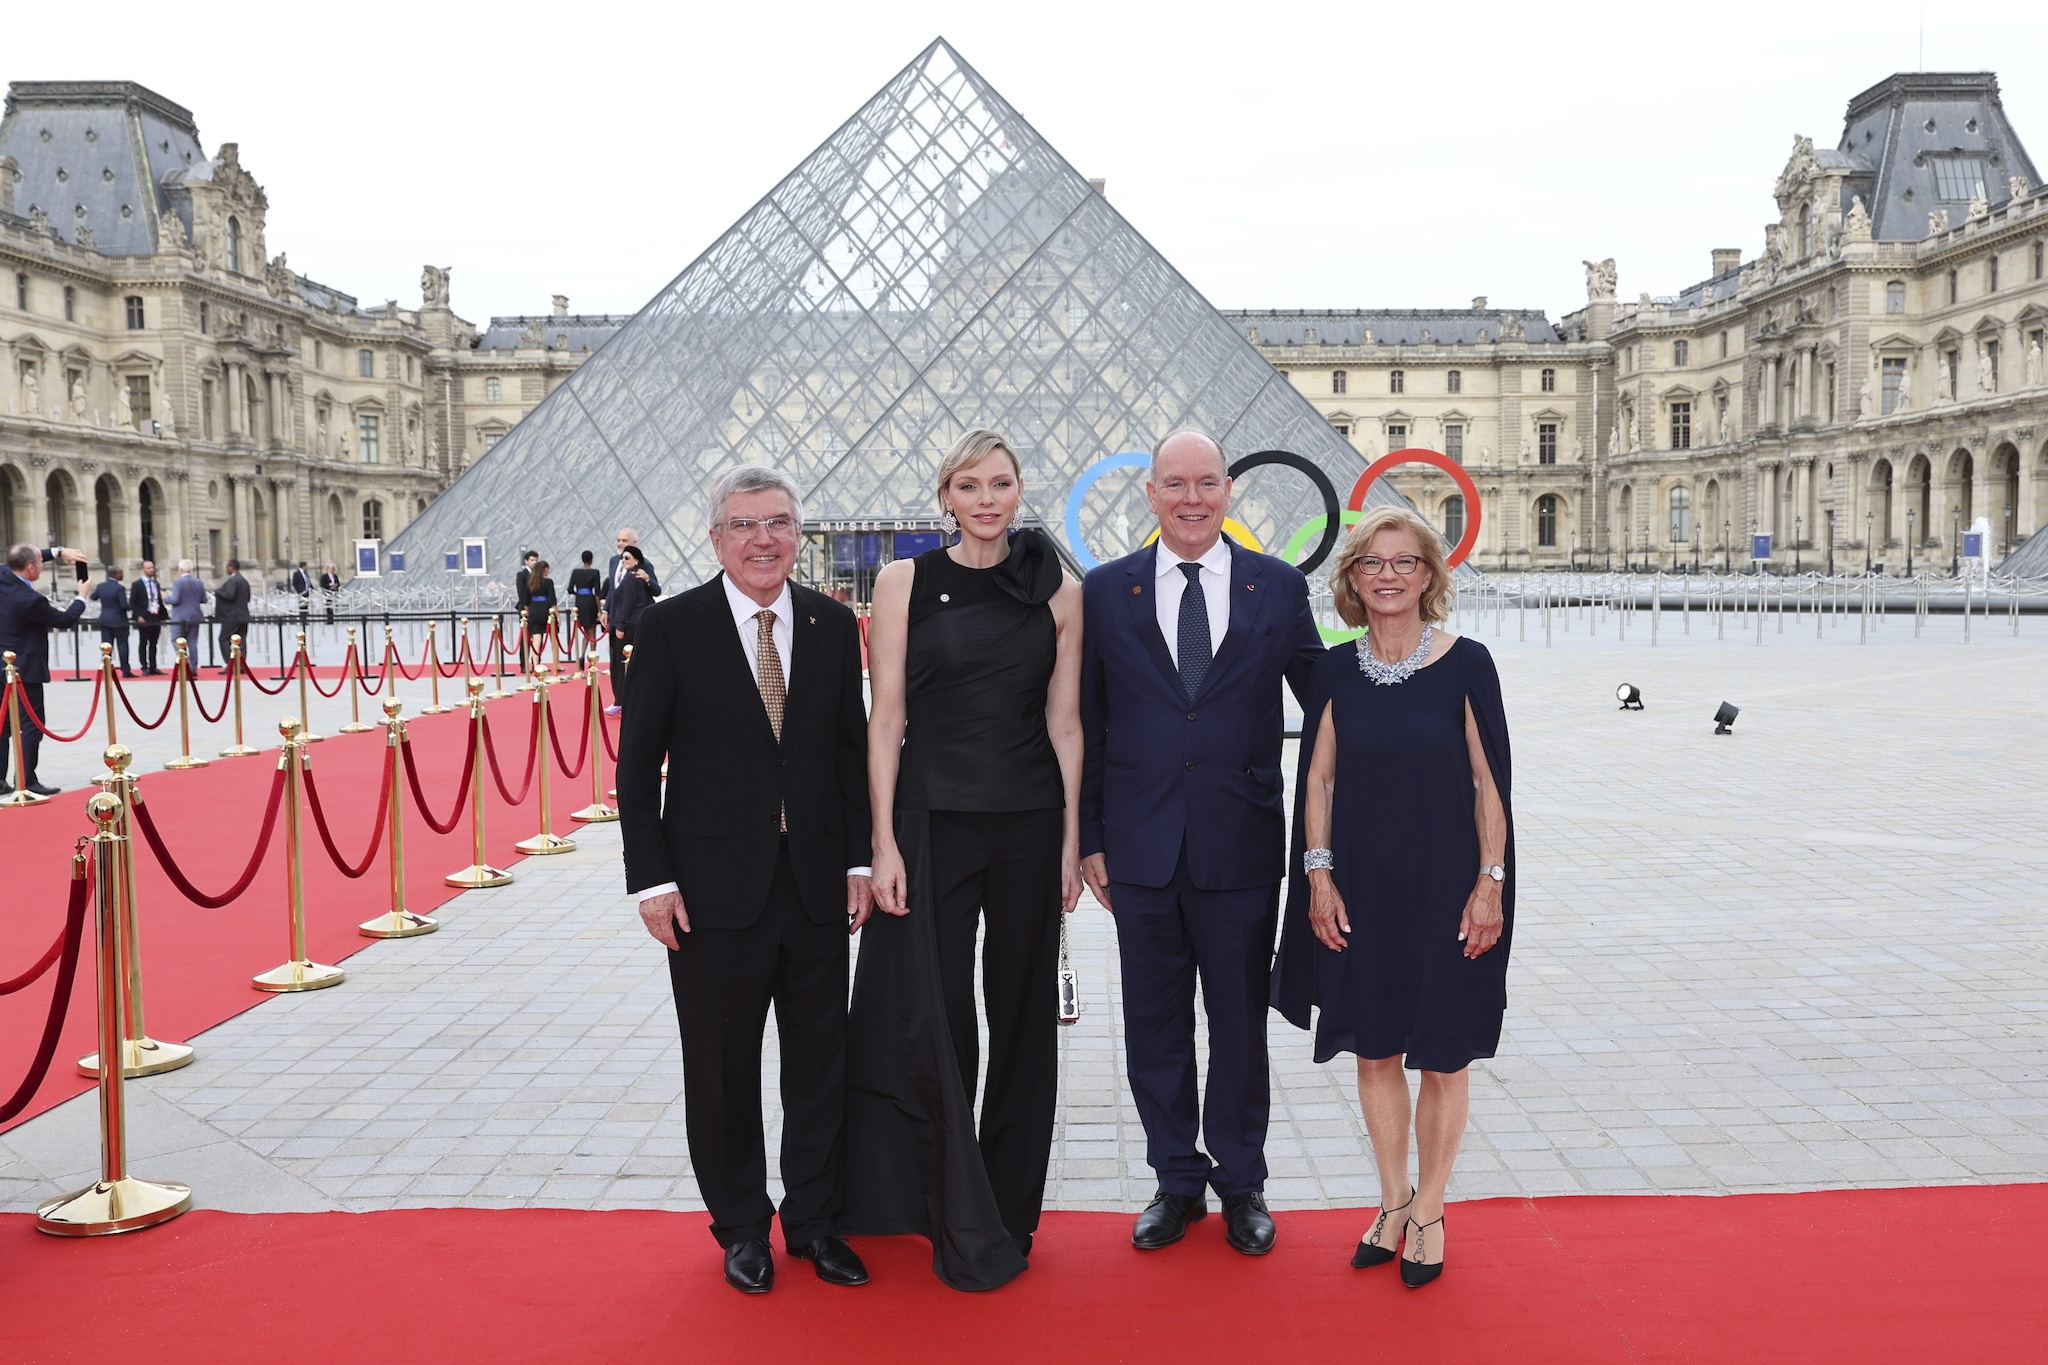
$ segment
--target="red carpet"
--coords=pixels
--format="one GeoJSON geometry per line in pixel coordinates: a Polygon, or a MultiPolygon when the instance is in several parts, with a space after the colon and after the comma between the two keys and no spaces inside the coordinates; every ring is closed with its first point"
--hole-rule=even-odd
{"type": "Polygon", "coordinates": [[[1469,1362],[1864,1362],[1927,1359],[1998,1362],[2043,1359],[2048,1331],[2048,1185],[1835,1192],[1717,1199],[1667,1196],[1490,1201],[1452,1206],[1451,1269],[1426,1290],[1406,1291],[1392,1266],[1354,1272],[1344,1263],[1365,1219],[1351,1210],[1280,1214],[1281,1248],[1256,1262],[1228,1250],[1213,1216],[1178,1247],[1149,1255],[1130,1250],[1125,1214],[1049,1213],[1030,1272],[998,1292],[964,1296],[936,1283],[921,1239],[861,1239],[875,1283],[857,1291],[819,1285],[805,1264],[779,1257],[775,1292],[747,1298],[726,1288],[702,1215],[536,1210],[247,1216],[200,1211],[146,1233],[75,1242],[41,1236],[24,1215],[0,1219],[0,1357],[12,1361],[147,1359],[154,1361],[769,1361],[1266,1362],[1397,1360],[1417,1365],[1469,1362]]]}
{"type": "MultiPolygon", "coordinates": [[[[180,1042],[270,998],[248,979],[288,960],[282,813],[277,836],[255,881],[237,902],[216,911],[192,905],[168,883],[145,843],[136,850],[147,1023],[155,1038],[180,1042]]],[[[274,748],[257,757],[213,760],[206,769],[146,774],[141,780],[144,800],[181,867],[203,892],[223,892],[246,866],[280,753],[274,748]]],[[[5,893],[0,895],[0,981],[30,967],[61,929],[73,842],[92,827],[83,807],[93,789],[73,788],[40,807],[0,810],[0,866],[7,868],[5,893]]],[[[317,962],[337,963],[374,943],[355,927],[390,905],[387,849],[363,878],[350,882],[334,869],[307,817],[302,817],[309,953],[317,962]]],[[[311,747],[312,769],[338,846],[345,857],[360,858],[369,841],[386,745],[383,730],[330,737],[311,747]]],[[[408,909],[425,914],[459,893],[440,879],[471,863],[468,813],[449,836],[434,835],[408,800],[405,819],[408,909]]],[[[453,809],[467,740],[467,714],[459,709],[446,715],[411,718],[408,729],[424,791],[437,820],[453,809]]],[[[20,1122],[90,1087],[74,1061],[95,1050],[92,934],[90,927],[57,1061],[20,1122]]],[[[50,996],[48,978],[0,1001],[0,1098],[17,1086],[43,1028],[50,996]]],[[[486,772],[487,849],[494,865],[516,871],[513,845],[538,829],[538,783],[516,811],[501,800],[486,772]]],[[[516,792],[531,723],[532,697],[524,694],[488,704],[492,735],[509,784],[516,792]]],[[[552,796],[555,832],[575,836],[568,813],[590,804],[589,773],[567,782],[554,770],[552,796]]],[[[583,713],[581,682],[553,692],[557,732],[572,755],[583,713]]],[[[251,744],[275,739],[274,717],[288,713],[287,698],[245,698],[251,744]]],[[[364,699],[365,719],[382,719],[375,702],[364,699]]],[[[399,940],[386,950],[403,954],[409,945],[399,940]]],[[[444,702],[461,690],[450,683],[444,702]]]]}

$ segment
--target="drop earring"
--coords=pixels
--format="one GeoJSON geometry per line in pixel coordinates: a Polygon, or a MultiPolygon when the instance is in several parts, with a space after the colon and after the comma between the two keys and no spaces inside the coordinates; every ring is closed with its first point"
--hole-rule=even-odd
{"type": "Polygon", "coordinates": [[[960,530],[958,519],[952,509],[948,506],[940,519],[941,529],[945,535],[958,535],[960,530]]]}

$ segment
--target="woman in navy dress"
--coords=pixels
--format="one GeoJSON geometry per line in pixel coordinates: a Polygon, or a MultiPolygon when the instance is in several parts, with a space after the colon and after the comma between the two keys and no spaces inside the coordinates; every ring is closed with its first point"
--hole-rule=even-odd
{"type": "Polygon", "coordinates": [[[1375,508],[1348,537],[1332,575],[1339,615],[1368,635],[1328,651],[1315,672],[1305,717],[1290,891],[1275,976],[1275,1004],[1300,1028],[1316,1005],[1315,1060],[1356,1054],[1360,1100],[1381,1181],[1381,1208],[1351,1260],[1360,1269],[1400,1258],[1403,1282],[1419,1288],[1443,1271],[1445,1193],[1469,1114],[1469,1062],[1495,1055],[1502,1026],[1514,896],[1508,741],[1496,667],[1483,645],[1440,630],[1453,589],[1440,538],[1421,517],[1406,508],[1375,508]],[[1410,1098],[1403,1063],[1422,1074],[1412,1122],[1419,1171],[1409,1179],[1410,1098]]]}

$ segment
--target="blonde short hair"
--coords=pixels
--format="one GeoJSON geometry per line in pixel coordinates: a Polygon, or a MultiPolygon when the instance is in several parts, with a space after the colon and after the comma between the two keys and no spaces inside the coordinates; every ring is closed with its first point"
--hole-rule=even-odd
{"type": "Polygon", "coordinates": [[[1374,537],[1384,530],[1403,529],[1413,532],[1431,580],[1420,599],[1420,619],[1432,626],[1446,620],[1456,590],[1448,565],[1443,540],[1427,520],[1410,508],[1382,505],[1368,509],[1342,545],[1330,575],[1337,613],[1348,626],[1359,627],[1367,625],[1369,612],[1349,579],[1350,568],[1365,555],[1374,537]]]}
{"type": "Polygon", "coordinates": [[[965,433],[942,459],[938,472],[936,495],[941,512],[946,511],[945,492],[951,481],[961,470],[973,467],[997,451],[1008,456],[1021,483],[1021,464],[1013,448],[1004,436],[992,429],[976,428],[965,433]]]}

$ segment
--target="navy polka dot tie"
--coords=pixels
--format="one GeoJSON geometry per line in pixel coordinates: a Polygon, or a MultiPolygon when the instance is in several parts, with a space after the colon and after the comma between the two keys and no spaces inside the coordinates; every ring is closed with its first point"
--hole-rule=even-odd
{"type": "Polygon", "coordinates": [[[1189,700],[1193,701],[1199,691],[1212,659],[1212,643],[1206,601],[1199,577],[1201,566],[1196,563],[1184,563],[1179,566],[1188,581],[1180,602],[1177,637],[1177,659],[1180,676],[1189,700]]]}

